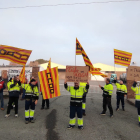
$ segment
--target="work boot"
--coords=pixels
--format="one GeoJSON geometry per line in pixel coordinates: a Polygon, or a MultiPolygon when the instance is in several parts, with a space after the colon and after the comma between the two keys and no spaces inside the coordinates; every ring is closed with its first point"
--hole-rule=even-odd
{"type": "Polygon", "coordinates": [[[116,108],[116,111],[119,111],[119,108],[116,108]]]}
{"type": "Polygon", "coordinates": [[[84,128],[83,125],[82,127],[77,127],[81,130],[85,129],[84,128]]]}
{"type": "Polygon", "coordinates": [[[122,108],[123,111],[126,111],[124,110],[126,109],[122,108]]]}
{"type": "Polygon", "coordinates": [[[103,112],[99,114],[102,115],[103,115],[103,116],[107,114],[103,112]]]}
{"type": "Polygon", "coordinates": [[[28,124],[29,122],[30,121],[25,121],[25,124],[28,124]]]}
{"type": "Polygon", "coordinates": [[[110,114],[110,118],[113,118],[113,114],[110,114]]]}
{"type": "Polygon", "coordinates": [[[45,107],[41,107],[41,110],[45,109],[43,108],[45,107]]]}
{"type": "Polygon", "coordinates": [[[35,123],[35,119],[34,119],[30,121],[32,122],[30,123],[35,123]]]}
{"type": "Polygon", "coordinates": [[[9,114],[7,114],[6,113],[5,118],[7,118],[11,115],[9,114]]]}
{"type": "Polygon", "coordinates": [[[73,125],[73,127],[69,125],[69,126],[66,128],[70,130],[71,129],[75,127],[73,125]]]}
{"type": "Polygon", "coordinates": [[[4,111],[4,108],[1,108],[2,111],[4,111]]]}
{"type": "Polygon", "coordinates": [[[49,107],[46,107],[46,109],[49,109],[49,107]]]}
{"type": "Polygon", "coordinates": [[[85,112],[84,114],[83,112],[83,116],[86,116],[85,112]]]}

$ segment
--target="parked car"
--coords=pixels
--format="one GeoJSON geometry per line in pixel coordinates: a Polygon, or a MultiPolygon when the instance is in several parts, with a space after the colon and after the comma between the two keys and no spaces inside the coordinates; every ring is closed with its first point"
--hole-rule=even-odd
{"type": "Polygon", "coordinates": [[[122,80],[125,84],[127,81],[127,74],[126,73],[122,73],[120,76],[120,80],[122,80]]]}
{"type": "Polygon", "coordinates": [[[116,78],[117,80],[117,74],[111,74],[110,80],[111,84],[116,78]]]}

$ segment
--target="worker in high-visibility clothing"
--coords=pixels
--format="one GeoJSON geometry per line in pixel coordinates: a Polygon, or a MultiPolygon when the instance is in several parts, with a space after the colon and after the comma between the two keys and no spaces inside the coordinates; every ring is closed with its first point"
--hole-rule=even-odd
{"type": "Polygon", "coordinates": [[[99,115],[106,115],[107,106],[107,104],[110,112],[110,116],[112,119],[113,115],[113,111],[111,103],[111,98],[113,91],[113,86],[110,82],[110,79],[108,78],[106,78],[106,84],[103,88],[100,84],[99,86],[103,91],[103,110],[101,114],[99,115]]]}
{"type": "Polygon", "coordinates": [[[83,116],[82,109],[82,104],[83,96],[87,91],[89,89],[89,85],[88,81],[86,87],[79,87],[79,83],[77,82],[74,83],[74,86],[68,86],[67,81],[65,81],[64,85],[65,89],[71,93],[70,108],[70,120],[69,124],[68,129],[72,129],[75,125],[76,121],[76,117],[75,115],[77,111],[78,123],[78,127],[81,131],[83,128],[83,121],[82,114],[83,116]]]}
{"type": "Polygon", "coordinates": [[[39,100],[39,93],[38,88],[36,84],[36,80],[34,79],[32,79],[29,84],[22,84],[22,88],[26,89],[25,90],[25,124],[28,124],[29,122],[33,123],[35,122],[34,115],[35,110],[35,106],[37,103],[38,98],[39,100]]]}
{"type": "MultiPolygon", "coordinates": [[[[8,82],[7,83],[8,92],[9,94],[10,86],[13,82],[14,84],[13,78],[10,78],[8,82]]],[[[14,103],[13,101],[11,108],[12,110],[15,106],[14,103]]],[[[9,101],[7,105],[8,107],[9,103],[9,101]]]]}
{"type": "Polygon", "coordinates": [[[125,95],[127,95],[127,89],[126,85],[124,85],[122,80],[121,79],[119,83],[117,83],[117,81],[115,78],[114,82],[117,88],[116,95],[117,93],[117,106],[116,111],[119,111],[119,105],[121,100],[122,108],[122,110],[125,111],[125,109],[124,106],[125,108],[124,99],[125,95]]]}
{"type": "MultiPolygon", "coordinates": [[[[86,108],[86,94],[88,93],[88,89],[86,93],[85,91],[85,95],[84,93],[83,98],[82,105],[83,115],[86,116],[85,110],[86,108]]],[[[86,87],[86,85],[87,83],[80,82],[80,87],[86,87]]]]}
{"type": "Polygon", "coordinates": [[[137,81],[134,81],[133,86],[131,88],[135,93],[135,105],[137,108],[138,114],[139,128],[140,126],[140,84],[138,83],[137,85],[137,81]]]}
{"type": "Polygon", "coordinates": [[[9,93],[9,104],[7,110],[7,114],[5,116],[6,118],[10,116],[10,111],[13,103],[14,101],[15,107],[15,117],[18,117],[18,101],[21,87],[21,83],[18,81],[17,76],[15,76],[13,82],[12,80],[11,84],[8,85],[9,93]]]}

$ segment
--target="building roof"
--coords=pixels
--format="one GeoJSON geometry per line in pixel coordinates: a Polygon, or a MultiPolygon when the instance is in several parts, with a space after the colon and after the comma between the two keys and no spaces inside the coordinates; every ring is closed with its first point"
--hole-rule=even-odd
{"type": "Polygon", "coordinates": [[[100,63],[96,63],[92,65],[96,68],[101,68],[101,71],[126,71],[126,68],[121,68],[115,67],[114,69],[114,66],[104,64],[100,63]]]}
{"type": "MultiPolygon", "coordinates": [[[[66,69],[66,66],[55,63],[51,62],[51,68],[58,67],[58,69],[66,69]]],[[[45,69],[47,68],[48,64],[49,63],[43,63],[45,64],[41,64],[39,65],[45,69]]]]}
{"type": "MultiPolygon", "coordinates": [[[[114,66],[108,65],[101,63],[96,63],[92,65],[96,68],[101,68],[101,71],[117,71],[126,72],[126,68],[121,68],[115,67],[115,68],[114,70],[114,66]]],[[[51,68],[58,67],[58,69],[66,69],[66,66],[51,62],[51,68]]],[[[49,63],[45,63],[43,64],[42,64],[39,66],[45,69],[47,68],[48,64],[49,63]]]]}

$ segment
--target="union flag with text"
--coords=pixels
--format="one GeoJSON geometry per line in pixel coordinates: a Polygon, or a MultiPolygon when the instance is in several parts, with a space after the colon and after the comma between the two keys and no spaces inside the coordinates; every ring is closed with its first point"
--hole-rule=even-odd
{"type": "Polygon", "coordinates": [[[132,53],[127,52],[115,49],[114,50],[114,63],[118,65],[127,66],[128,67],[130,65],[132,56],[132,53]]]}
{"type": "Polygon", "coordinates": [[[24,84],[25,82],[25,67],[24,65],[21,71],[19,76],[20,80],[20,82],[24,84]]]}
{"type": "Polygon", "coordinates": [[[58,71],[58,67],[54,67],[56,68],[50,68],[52,69],[47,68],[46,70],[38,72],[39,79],[41,87],[42,95],[43,95],[43,99],[48,99],[60,96],[60,92],[59,81],[58,71]]]}
{"type": "Polygon", "coordinates": [[[15,63],[17,63],[21,65],[25,65],[28,60],[28,58],[29,58],[32,51],[31,50],[27,50],[23,49],[10,46],[2,45],[0,45],[0,59],[3,59],[11,61],[15,63]]]}
{"type": "Polygon", "coordinates": [[[88,65],[90,69],[88,70],[90,71],[94,71],[94,68],[91,62],[83,48],[77,38],[76,39],[76,43],[77,44],[76,46],[76,51],[76,55],[82,55],[85,63],[87,67],[88,65]],[[81,50],[77,49],[78,48],[80,48],[80,49],[81,50]],[[77,46],[79,45],[80,46],[78,47],[77,46]]]}

